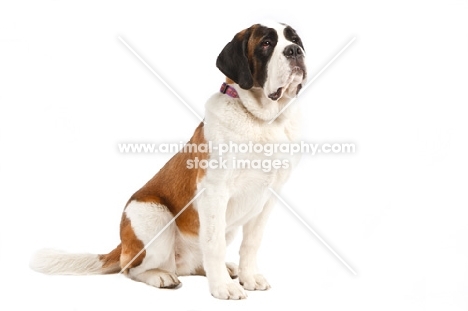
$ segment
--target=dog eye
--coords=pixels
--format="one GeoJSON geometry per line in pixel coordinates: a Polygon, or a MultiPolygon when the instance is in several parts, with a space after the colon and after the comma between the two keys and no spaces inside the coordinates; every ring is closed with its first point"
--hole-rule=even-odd
{"type": "Polygon", "coordinates": [[[292,40],[292,42],[297,44],[299,40],[297,39],[299,38],[292,38],[291,42],[292,40]]]}
{"type": "Polygon", "coordinates": [[[262,42],[262,47],[266,47],[271,46],[271,41],[267,40],[266,40],[262,42]]]}

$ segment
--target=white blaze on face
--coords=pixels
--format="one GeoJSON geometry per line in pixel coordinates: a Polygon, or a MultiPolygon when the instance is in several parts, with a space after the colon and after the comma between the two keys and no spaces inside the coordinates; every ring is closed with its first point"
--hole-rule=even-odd
{"type": "MultiPolygon", "coordinates": [[[[294,91],[294,96],[298,85],[303,82],[303,73],[300,71],[293,71],[290,61],[284,54],[284,51],[286,47],[294,43],[286,39],[284,32],[286,26],[278,23],[261,23],[265,26],[276,30],[278,37],[278,41],[267,67],[267,78],[264,85],[264,92],[266,96],[277,92],[282,87],[281,96],[285,91],[289,93],[294,91]]],[[[303,54],[305,59],[305,51],[301,48],[303,54]]]]}

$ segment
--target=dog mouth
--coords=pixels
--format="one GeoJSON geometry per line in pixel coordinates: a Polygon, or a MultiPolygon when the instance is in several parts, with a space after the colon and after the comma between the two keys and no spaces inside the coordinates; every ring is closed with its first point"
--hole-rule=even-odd
{"type": "Polygon", "coordinates": [[[281,97],[283,88],[281,87],[277,89],[277,91],[268,95],[269,98],[275,101],[279,99],[281,97]]]}
{"type": "MultiPolygon", "coordinates": [[[[287,81],[288,86],[292,81],[297,81],[298,85],[296,91],[296,95],[297,95],[302,87],[302,84],[300,83],[303,79],[305,75],[305,70],[302,66],[296,65],[292,66],[291,65],[291,70],[289,76],[288,83],[287,81]]],[[[276,101],[282,96],[284,89],[284,87],[280,87],[274,92],[269,94],[268,96],[271,100],[276,101]]]]}

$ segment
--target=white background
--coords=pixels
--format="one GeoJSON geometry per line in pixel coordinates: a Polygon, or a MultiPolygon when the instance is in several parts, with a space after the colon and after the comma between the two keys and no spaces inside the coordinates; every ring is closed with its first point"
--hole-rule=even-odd
{"type": "MultiPolygon", "coordinates": [[[[0,13],[0,264],[2,268],[0,310],[235,310],[296,309],[307,310],[468,310],[467,120],[468,88],[468,2],[464,0],[424,1],[308,1],[306,5],[296,1],[230,1],[222,2],[184,1],[149,2],[139,1],[78,2],[58,1],[1,1],[0,13]],[[303,139],[310,142],[354,142],[357,146],[356,154],[305,156],[280,195],[359,273],[355,277],[280,203],[275,210],[268,225],[260,256],[260,266],[273,287],[269,292],[251,292],[245,301],[220,301],[211,297],[204,277],[182,277],[183,287],[177,290],[159,290],[118,275],[84,277],[40,275],[27,268],[32,251],[46,246],[72,251],[106,253],[117,245],[121,210],[131,194],[149,180],[171,155],[123,155],[116,150],[119,142],[176,142],[188,140],[199,121],[117,39],[121,36],[202,116],[205,99],[218,90],[224,76],[215,67],[216,56],[236,32],[266,18],[290,23],[302,36],[309,62],[309,72],[312,77],[355,35],[356,40],[299,98],[304,120],[303,139]]],[[[227,260],[237,261],[237,249],[233,244],[227,260]]]]}

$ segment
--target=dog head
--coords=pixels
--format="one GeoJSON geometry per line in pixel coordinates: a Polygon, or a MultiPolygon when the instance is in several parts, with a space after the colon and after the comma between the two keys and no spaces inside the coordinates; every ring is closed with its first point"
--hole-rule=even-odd
{"type": "Polygon", "coordinates": [[[271,25],[256,24],[238,33],[234,37],[224,48],[217,58],[217,66],[226,77],[236,83],[243,89],[262,88],[265,96],[274,101],[280,99],[285,93],[292,97],[298,93],[307,75],[304,47],[300,38],[294,29],[288,25],[275,23],[271,25]]]}

